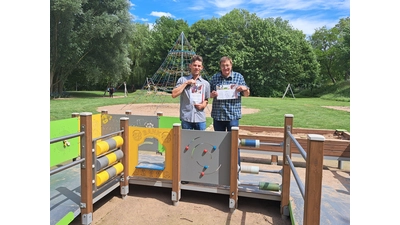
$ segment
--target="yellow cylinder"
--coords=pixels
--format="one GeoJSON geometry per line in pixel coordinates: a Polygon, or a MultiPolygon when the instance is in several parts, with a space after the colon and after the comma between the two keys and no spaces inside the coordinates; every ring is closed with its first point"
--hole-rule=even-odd
{"type": "Polygon", "coordinates": [[[116,170],[116,175],[118,175],[123,172],[124,168],[123,164],[120,162],[121,163],[117,163],[117,164],[113,166],[116,170]]]}
{"type": "Polygon", "coordinates": [[[96,145],[96,154],[97,156],[102,154],[110,150],[112,150],[118,148],[123,145],[124,141],[122,137],[120,136],[116,136],[106,140],[97,142],[96,145]]]}
{"type": "Polygon", "coordinates": [[[116,136],[111,139],[114,139],[116,143],[116,147],[114,148],[118,148],[123,145],[124,141],[122,137],[123,136],[116,136]]]}
{"type": "Polygon", "coordinates": [[[109,175],[107,171],[105,171],[107,170],[103,171],[97,174],[96,177],[96,186],[99,186],[106,182],[109,178],[109,175]]]}
{"type": "Polygon", "coordinates": [[[123,170],[124,168],[122,163],[120,162],[111,167],[97,174],[96,175],[96,186],[99,186],[103,184],[109,180],[110,178],[120,174],[123,170]]]}
{"type": "Polygon", "coordinates": [[[109,150],[109,146],[107,142],[105,141],[100,141],[96,143],[96,154],[97,156],[102,154],[103,153],[107,152],[109,150]]]}

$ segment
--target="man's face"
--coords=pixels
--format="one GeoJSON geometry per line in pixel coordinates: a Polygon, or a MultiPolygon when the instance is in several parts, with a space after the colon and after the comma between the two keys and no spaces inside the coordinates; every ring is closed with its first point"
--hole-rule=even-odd
{"type": "Polygon", "coordinates": [[[193,76],[197,76],[200,75],[201,70],[202,72],[203,66],[201,61],[196,61],[190,64],[191,73],[193,76]]]}
{"type": "Polygon", "coordinates": [[[222,75],[226,77],[230,75],[232,67],[232,65],[229,60],[227,60],[225,61],[220,63],[220,67],[222,74],[222,75]]]}

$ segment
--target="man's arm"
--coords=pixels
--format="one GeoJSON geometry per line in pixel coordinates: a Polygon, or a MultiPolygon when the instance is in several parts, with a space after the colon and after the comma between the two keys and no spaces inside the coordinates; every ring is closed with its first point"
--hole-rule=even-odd
{"type": "Polygon", "coordinates": [[[190,80],[188,80],[183,83],[179,86],[174,88],[172,91],[172,98],[175,98],[181,94],[186,87],[188,85],[190,85],[194,82],[191,82],[195,80],[192,79],[190,80]]]}

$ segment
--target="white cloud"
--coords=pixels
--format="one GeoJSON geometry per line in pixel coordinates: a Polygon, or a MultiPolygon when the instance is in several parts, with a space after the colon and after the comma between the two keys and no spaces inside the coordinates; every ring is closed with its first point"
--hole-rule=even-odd
{"type": "Polygon", "coordinates": [[[174,18],[176,17],[174,16],[173,15],[169,13],[163,12],[152,11],[150,14],[151,16],[162,17],[162,16],[174,18]]]}
{"type": "Polygon", "coordinates": [[[289,22],[295,29],[302,30],[304,34],[309,35],[311,35],[316,31],[314,30],[322,27],[325,26],[329,29],[335,26],[339,21],[334,21],[320,20],[314,19],[316,20],[310,19],[311,20],[300,18],[298,19],[294,19],[289,21],[289,22]]]}
{"type": "Polygon", "coordinates": [[[202,10],[206,7],[202,6],[194,6],[192,7],[188,7],[189,10],[198,11],[202,10]]]}
{"type": "Polygon", "coordinates": [[[140,17],[133,14],[131,14],[131,15],[133,19],[131,20],[136,21],[141,21],[146,22],[150,20],[146,18],[140,18],[140,17]]]}
{"type": "Polygon", "coordinates": [[[247,1],[241,0],[210,0],[209,3],[216,6],[218,8],[220,8],[227,9],[225,8],[232,9],[241,5],[247,1]]]}

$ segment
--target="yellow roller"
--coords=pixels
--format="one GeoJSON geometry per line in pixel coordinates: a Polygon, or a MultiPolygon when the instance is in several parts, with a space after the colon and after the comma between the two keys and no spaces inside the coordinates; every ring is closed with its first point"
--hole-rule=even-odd
{"type": "Polygon", "coordinates": [[[123,170],[124,168],[122,163],[120,162],[111,167],[97,174],[96,175],[96,186],[100,186],[109,180],[110,178],[120,174],[123,170]]]}
{"type": "Polygon", "coordinates": [[[118,148],[123,145],[124,141],[122,137],[120,136],[116,136],[106,140],[97,142],[96,145],[96,155],[100,155],[110,150],[112,150],[118,148]]]}
{"type": "Polygon", "coordinates": [[[99,173],[96,176],[96,186],[99,186],[106,182],[109,179],[109,175],[107,171],[103,171],[99,173]]]}

